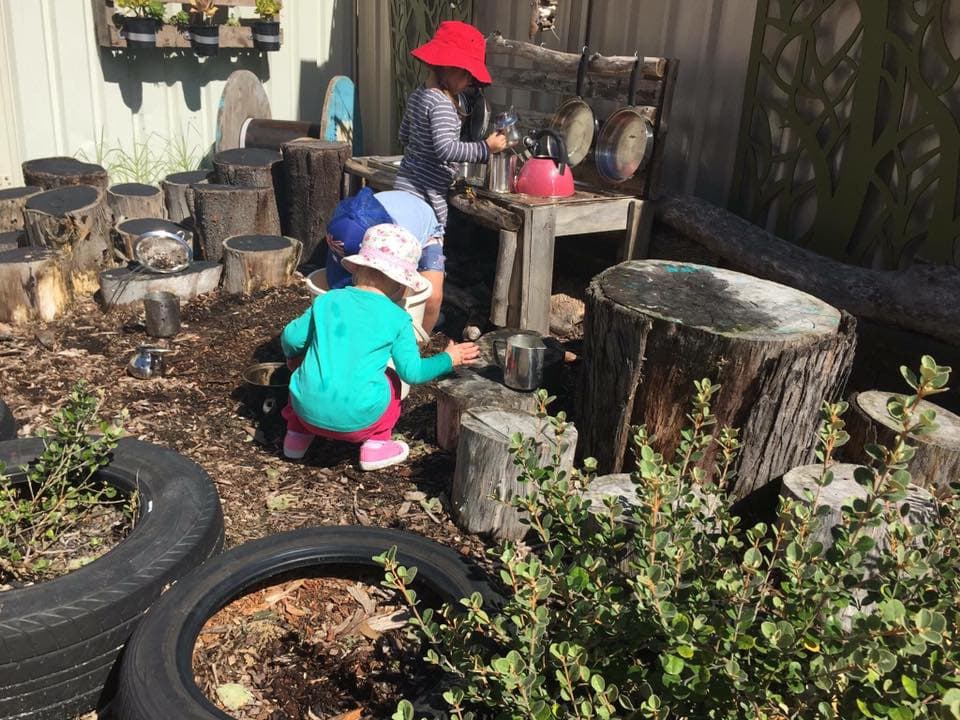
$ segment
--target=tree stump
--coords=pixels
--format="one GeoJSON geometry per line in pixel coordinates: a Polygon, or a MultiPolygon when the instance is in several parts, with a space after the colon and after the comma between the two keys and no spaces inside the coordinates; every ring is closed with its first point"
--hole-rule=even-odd
{"type": "Polygon", "coordinates": [[[237,148],[218,152],[213,159],[215,183],[245,187],[266,187],[275,188],[282,183],[282,156],[279,151],[257,148],[237,148]]]}
{"type": "MultiPolygon", "coordinates": [[[[909,444],[916,446],[916,453],[908,468],[916,485],[926,488],[938,496],[946,498],[954,493],[949,484],[960,482],[960,417],[925,400],[920,403],[920,411],[931,410],[936,412],[937,430],[932,433],[909,437],[909,444]]],[[[852,394],[850,401],[850,410],[845,417],[850,440],[842,449],[843,457],[852,462],[862,462],[866,460],[865,446],[872,443],[891,446],[898,432],[895,422],[889,418],[886,409],[887,401],[894,393],[871,390],[852,394]]]]}
{"type": "Polygon", "coordinates": [[[162,230],[175,234],[183,234],[186,243],[192,246],[192,234],[181,225],[170,221],[158,218],[136,218],[123,221],[116,225],[114,232],[114,246],[130,261],[135,260],[135,244],[139,237],[151,231],[162,230]]]}
{"type": "Polygon", "coordinates": [[[59,156],[31,160],[22,163],[22,172],[26,185],[40,186],[44,191],[67,186],[84,185],[90,185],[105,193],[109,184],[107,171],[100,165],[82,162],[73,157],[59,156]]]}
{"type": "Polygon", "coordinates": [[[272,188],[250,188],[218,184],[194,185],[195,224],[202,258],[216,262],[221,260],[224,240],[235,235],[249,234],[280,235],[280,228],[274,195],[272,188]]]}
{"type": "MultiPolygon", "coordinates": [[[[584,329],[584,361],[577,416],[584,433],[583,454],[597,458],[600,472],[620,472],[624,467],[631,426],[643,423],[668,458],[680,442],[696,380],[706,377],[723,386],[711,405],[720,426],[739,427],[743,449],[738,459],[735,494],[742,498],[784,472],[811,459],[821,402],[839,396],[853,357],[855,320],[810,295],[769,282],[727,270],[691,264],[649,260],[624,262],[595,276],[587,290],[584,329]]],[[[715,456],[709,452],[701,464],[711,467],[715,456]]]]}
{"type": "Polygon", "coordinates": [[[4,251],[26,246],[29,244],[24,230],[13,230],[0,233],[0,251],[4,251]]]}
{"type": "Polygon", "coordinates": [[[167,274],[150,273],[127,267],[115,268],[104,271],[100,276],[100,295],[98,299],[104,307],[128,305],[141,301],[147,293],[154,291],[166,291],[174,293],[183,300],[190,300],[200,295],[212,292],[218,288],[223,268],[218,262],[196,261],[183,271],[167,274]]]}
{"type": "Polygon", "coordinates": [[[165,214],[163,195],[160,189],[152,185],[137,183],[123,183],[111,186],[107,192],[107,204],[112,214],[114,225],[129,219],[142,218],[162,218],[165,214]]]}
{"type": "Polygon", "coordinates": [[[169,174],[160,184],[163,192],[166,217],[173,222],[181,223],[193,219],[193,196],[192,185],[201,184],[207,184],[211,178],[212,173],[206,170],[199,170],[169,174]]]}
{"type": "MultiPolygon", "coordinates": [[[[538,438],[539,457],[544,464],[550,462],[556,445],[552,430],[542,428],[544,422],[527,412],[481,407],[468,410],[463,414],[451,498],[455,516],[460,527],[471,533],[488,533],[498,540],[521,540],[528,529],[521,516],[510,504],[511,498],[536,490],[517,481],[518,473],[509,449],[511,435],[519,432],[525,436],[538,438]]],[[[572,470],[577,440],[577,429],[570,425],[560,441],[566,446],[561,453],[563,469],[572,470]]]]}
{"type": "Polygon", "coordinates": [[[51,321],[61,314],[70,303],[71,295],[57,253],[51,249],[34,247],[23,247],[0,252],[0,321],[17,324],[34,320],[51,321]]]}
{"type": "Polygon", "coordinates": [[[223,288],[225,292],[233,294],[250,294],[258,290],[288,285],[298,264],[302,247],[300,241],[293,238],[268,235],[237,235],[229,238],[223,242],[223,288]]]}
{"type": "Polygon", "coordinates": [[[283,144],[281,148],[284,160],[286,210],[283,214],[284,233],[301,240],[304,246],[302,262],[322,264],[322,260],[318,252],[325,248],[326,225],[340,200],[341,180],[345,163],[352,155],[349,143],[332,142],[310,139],[301,139],[283,144]]]}
{"type": "Polygon", "coordinates": [[[58,188],[34,195],[27,201],[24,214],[26,232],[31,246],[52,248],[60,255],[68,282],[74,293],[95,292],[98,287],[98,276],[101,269],[112,264],[113,258],[108,239],[107,226],[107,214],[103,193],[94,187],[85,185],[58,188]]]}
{"type": "Polygon", "coordinates": [[[16,230],[22,230],[24,226],[23,211],[26,203],[29,198],[41,192],[43,188],[36,186],[7,188],[0,190],[0,233],[16,230]]]}

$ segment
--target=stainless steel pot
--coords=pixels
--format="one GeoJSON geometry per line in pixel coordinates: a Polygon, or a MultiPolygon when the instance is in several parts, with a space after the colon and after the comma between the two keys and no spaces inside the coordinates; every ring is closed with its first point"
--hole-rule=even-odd
{"type": "Polygon", "coordinates": [[[642,59],[638,57],[632,70],[627,98],[627,106],[616,110],[604,123],[596,142],[594,155],[597,169],[602,178],[612,183],[620,183],[630,179],[650,161],[654,144],[653,128],[648,118],[635,106],[638,77],[642,59]]]}
{"type": "Polygon", "coordinates": [[[498,360],[503,368],[504,384],[513,389],[527,391],[537,389],[543,381],[543,372],[547,348],[544,342],[539,336],[528,334],[516,334],[509,337],[504,341],[495,341],[494,345],[498,356],[498,360]]]}

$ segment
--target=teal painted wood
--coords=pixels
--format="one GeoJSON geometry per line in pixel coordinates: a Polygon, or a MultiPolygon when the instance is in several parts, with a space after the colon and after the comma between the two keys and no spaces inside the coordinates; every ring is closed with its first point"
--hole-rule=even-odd
{"type": "Polygon", "coordinates": [[[351,78],[342,75],[333,77],[329,82],[324,102],[321,123],[321,138],[327,141],[351,143],[353,155],[362,155],[362,131],[356,87],[351,78]]]}

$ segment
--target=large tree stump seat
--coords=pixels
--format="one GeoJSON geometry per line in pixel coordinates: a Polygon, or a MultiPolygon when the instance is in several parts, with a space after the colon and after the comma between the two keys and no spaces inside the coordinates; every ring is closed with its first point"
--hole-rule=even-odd
{"type": "Polygon", "coordinates": [[[30,160],[22,163],[22,172],[26,185],[38,186],[45,190],[77,185],[92,185],[102,192],[106,192],[109,182],[108,173],[101,165],[83,162],[75,158],[67,156],[58,156],[30,160]]]}
{"type": "Polygon", "coordinates": [[[280,226],[273,187],[243,187],[221,184],[199,184],[193,186],[195,227],[199,237],[200,254],[204,259],[216,262],[220,261],[223,251],[223,241],[232,236],[248,234],[280,235],[280,226]]]}
{"type": "Polygon", "coordinates": [[[196,184],[208,184],[212,175],[211,171],[203,170],[174,173],[166,176],[160,184],[163,193],[166,216],[169,220],[179,223],[189,221],[192,225],[193,213],[193,195],[192,186],[196,184]]]}
{"type": "Polygon", "coordinates": [[[0,189],[0,233],[23,229],[24,225],[23,211],[26,203],[29,198],[43,191],[40,186],[26,186],[0,189]]]}
{"type": "Polygon", "coordinates": [[[299,261],[302,247],[300,241],[293,238],[271,235],[238,235],[226,239],[223,244],[223,261],[224,265],[223,282],[224,292],[232,294],[250,294],[258,290],[284,286],[290,283],[299,261]]]}
{"type": "Polygon", "coordinates": [[[156,186],[140,183],[122,183],[110,186],[107,192],[107,204],[111,212],[114,225],[128,219],[143,218],[164,218],[165,210],[162,191],[156,186]]]}
{"type": "Polygon", "coordinates": [[[70,289],[62,269],[60,256],[53,249],[36,247],[21,247],[0,252],[0,322],[19,324],[37,320],[50,321],[59,316],[69,305],[72,299],[70,289]]]}

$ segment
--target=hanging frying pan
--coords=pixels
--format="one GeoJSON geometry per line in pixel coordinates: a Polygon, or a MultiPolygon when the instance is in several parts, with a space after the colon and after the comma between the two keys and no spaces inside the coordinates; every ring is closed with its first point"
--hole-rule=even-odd
{"type": "Polygon", "coordinates": [[[464,118],[461,140],[470,141],[482,141],[487,137],[491,119],[491,108],[481,87],[459,92],[458,99],[459,111],[464,118]]]}
{"type": "Polygon", "coordinates": [[[649,120],[636,105],[637,83],[642,59],[638,56],[631,74],[627,98],[627,106],[620,108],[607,118],[598,136],[594,155],[597,169],[602,178],[613,183],[620,183],[630,179],[649,162],[654,144],[653,129],[649,120]]]}
{"type": "Polygon", "coordinates": [[[576,97],[566,100],[557,110],[551,120],[549,127],[560,135],[566,147],[569,165],[573,167],[580,163],[590,151],[597,128],[597,122],[592,109],[582,98],[589,56],[587,46],[584,46],[578,68],[576,86],[576,97]]]}

